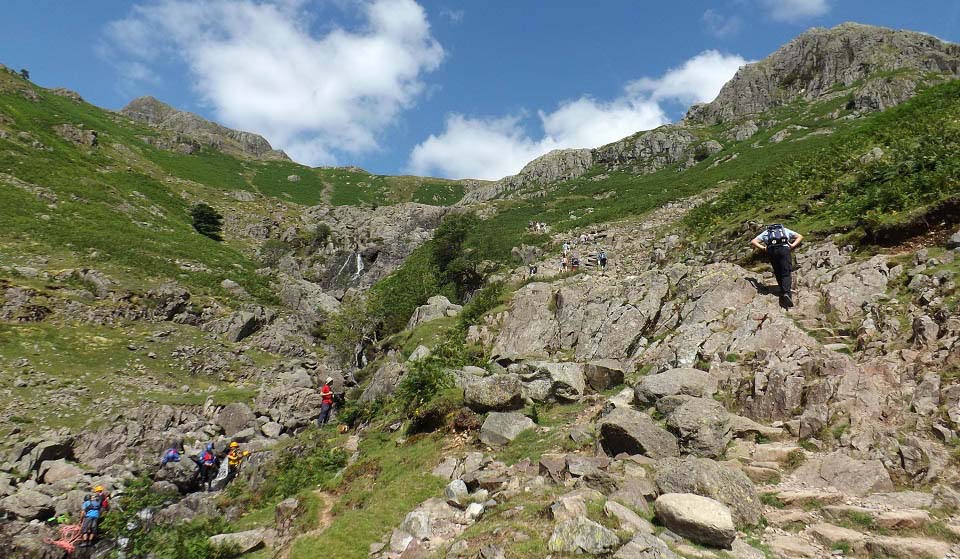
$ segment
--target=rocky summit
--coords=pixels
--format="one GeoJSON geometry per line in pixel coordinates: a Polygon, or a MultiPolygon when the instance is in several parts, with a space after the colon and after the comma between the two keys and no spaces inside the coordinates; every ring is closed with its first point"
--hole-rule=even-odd
{"type": "Polygon", "coordinates": [[[355,167],[311,168],[292,162],[257,135],[227,129],[147,97],[111,113],[69,91],[44,89],[0,67],[0,532],[4,557],[212,557],[533,558],[587,555],[625,559],[678,558],[960,557],[960,289],[960,80],[960,47],[920,33],[844,24],[832,29],[810,29],[763,60],[744,66],[711,103],[692,107],[682,122],[635,134],[601,148],[553,151],[496,183],[374,175],[355,167]],[[792,281],[783,289],[750,240],[776,222],[804,235],[793,253],[792,281]],[[77,547],[78,515],[98,485],[108,497],[99,537],[88,547],[77,547]]]}

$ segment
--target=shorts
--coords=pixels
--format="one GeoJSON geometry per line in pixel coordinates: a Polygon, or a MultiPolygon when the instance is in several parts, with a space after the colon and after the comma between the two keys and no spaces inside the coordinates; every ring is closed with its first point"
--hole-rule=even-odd
{"type": "Polygon", "coordinates": [[[99,523],[99,518],[95,517],[84,517],[81,526],[80,534],[95,534],[99,523]]]}

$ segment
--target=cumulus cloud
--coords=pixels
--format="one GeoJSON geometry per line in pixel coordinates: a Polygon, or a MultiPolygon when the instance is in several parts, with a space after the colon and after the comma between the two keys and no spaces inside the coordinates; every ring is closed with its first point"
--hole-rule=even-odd
{"type": "Polygon", "coordinates": [[[742,21],[740,17],[735,15],[727,16],[712,9],[707,9],[702,16],[702,20],[708,33],[718,38],[724,38],[736,35],[740,30],[742,26],[742,21]]]}
{"type": "Polygon", "coordinates": [[[658,78],[642,78],[627,84],[621,95],[605,102],[588,96],[562,103],[552,112],[538,111],[539,123],[542,133],[535,138],[528,134],[523,115],[495,118],[470,117],[459,114],[448,115],[443,132],[431,135],[412,150],[409,161],[409,170],[415,174],[463,178],[497,179],[517,172],[529,161],[554,149],[567,148],[592,148],[617,140],[639,131],[655,128],[669,121],[663,105],[667,103],[687,104],[710,101],[715,98],[723,84],[747,61],[741,57],[708,50],[690,59],[680,66],[669,70],[658,78]]]}
{"type": "MultiPolygon", "coordinates": [[[[396,122],[403,110],[411,106],[424,90],[423,75],[437,68],[445,56],[443,48],[433,37],[423,8],[413,0],[366,0],[357,4],[364,21],[358,29],[330,28],[322,34],[311,33],[309,16],[302,0],[257,1],[253,0],[163,0],[135,6],[127,18],[111,23],[106,30],[110,50],[125,59],[119,68],[137,68],[141,73],[170,54],[183,61],[193,76],[195,89],[216,114],[216,118],[228,126],[258,132],[299,161],[314,164],[334,164],[337,153],[358,154],[378,149],[378,132],[396,122]]],[[[137,79],[134,74],[122,79],[137,79]]]]}
{"type": "Polygon", "coordinates": [[[796,22],[824,15],[830,11],[830,6],[828,0],[760,0],[762,5],[767,11],[773,20],[783,22],[796,22]]]}

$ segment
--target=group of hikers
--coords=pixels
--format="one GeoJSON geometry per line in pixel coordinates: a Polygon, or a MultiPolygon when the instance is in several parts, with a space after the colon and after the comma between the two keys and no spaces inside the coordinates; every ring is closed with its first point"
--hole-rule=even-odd
{"type": "MultiPolygon", "coordinates": [[[[239,473],[242,463],[250,454],[250,450],[240,450],[240,442],[232,441],[229,445],[226,455],[221,457],[217,452],[213,443],[207,443],[202,452],[189,457],[196,465],[194,481],[199,483],[201,488],[205,488],[207,492],[211,491],[214,482],[219,475],[224,458],[226,460],[227,468],[225,480],[225,485],[230,483],[239,473]]],[[[160,463],[161,468],[172,462],[181,462],[181,455],[185,453],[182,442],[179,442],[164,451],[160,463]]]]}
{"type": "Polygon", "coordinates": [[[92,493],[85,496],[81,508],[81,521],[79,541],[79,545],[85,547],[92,545],[97,534],[101,518],[109,511],[110,505],[110,500],[109,495],[102,485],[95,486],[92,493]]]}
{"type": "Polygon", "coordinates": [[[528,230],[538,233],[547,232],[548,229],[547,224],[539,221],[529,221],[528,224],[528,230]]]}

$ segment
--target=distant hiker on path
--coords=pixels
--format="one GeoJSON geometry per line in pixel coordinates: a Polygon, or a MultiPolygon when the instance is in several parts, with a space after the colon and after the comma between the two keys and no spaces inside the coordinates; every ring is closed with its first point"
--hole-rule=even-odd
{"type": "Polygon", "coordinates": [[[323,427],[329,420],[330,413],[333,403],[334,394],[330,385],[334,382],[332,377],[327,377],[320,393],[321,397],[321,411],[317,421],[318,427],[323,427]]]}
{"type": "Polygon", "coordinates": [[[605,251],[601,249],[597,257],[601,272],[605,272],[607,263],[607,255],[605,251]]]}
{"type": "Polygon", "coordinates": [[[234,441],[229,444],[229,451],[227,455],[228,471],[225,484],[229,484],[239,473],[243,462],[251,453],[247,450],[241,451],[239,443],[234,441]]]}
{"type": "Polygon", "coordinates": [[[751,241],[751,245],[760,250],[765,250],[770,260],[780,291],[780,303],[785,307],[793,307],[792,294],[792,251],[803,241],[803,236],[791,230],[780,224],[771,224],[751,241]]]}
{"type": "Polygon", "coordinates": [[[213,443],[208,443],[205,449],[199,456],[190,458],[197,464],[197,477],[199,478],[201,489],[205,487],[207,492],[212,491],[212,484],[218,473],[220,462],[219,458],[215,452],[213,443]]]}
{"type": "Polygon", "coordinates": [[[528,278],[532,278],[536,275],[538,271],[538,266],[534,263],[530,263],[528,269],[528,278]]]}

